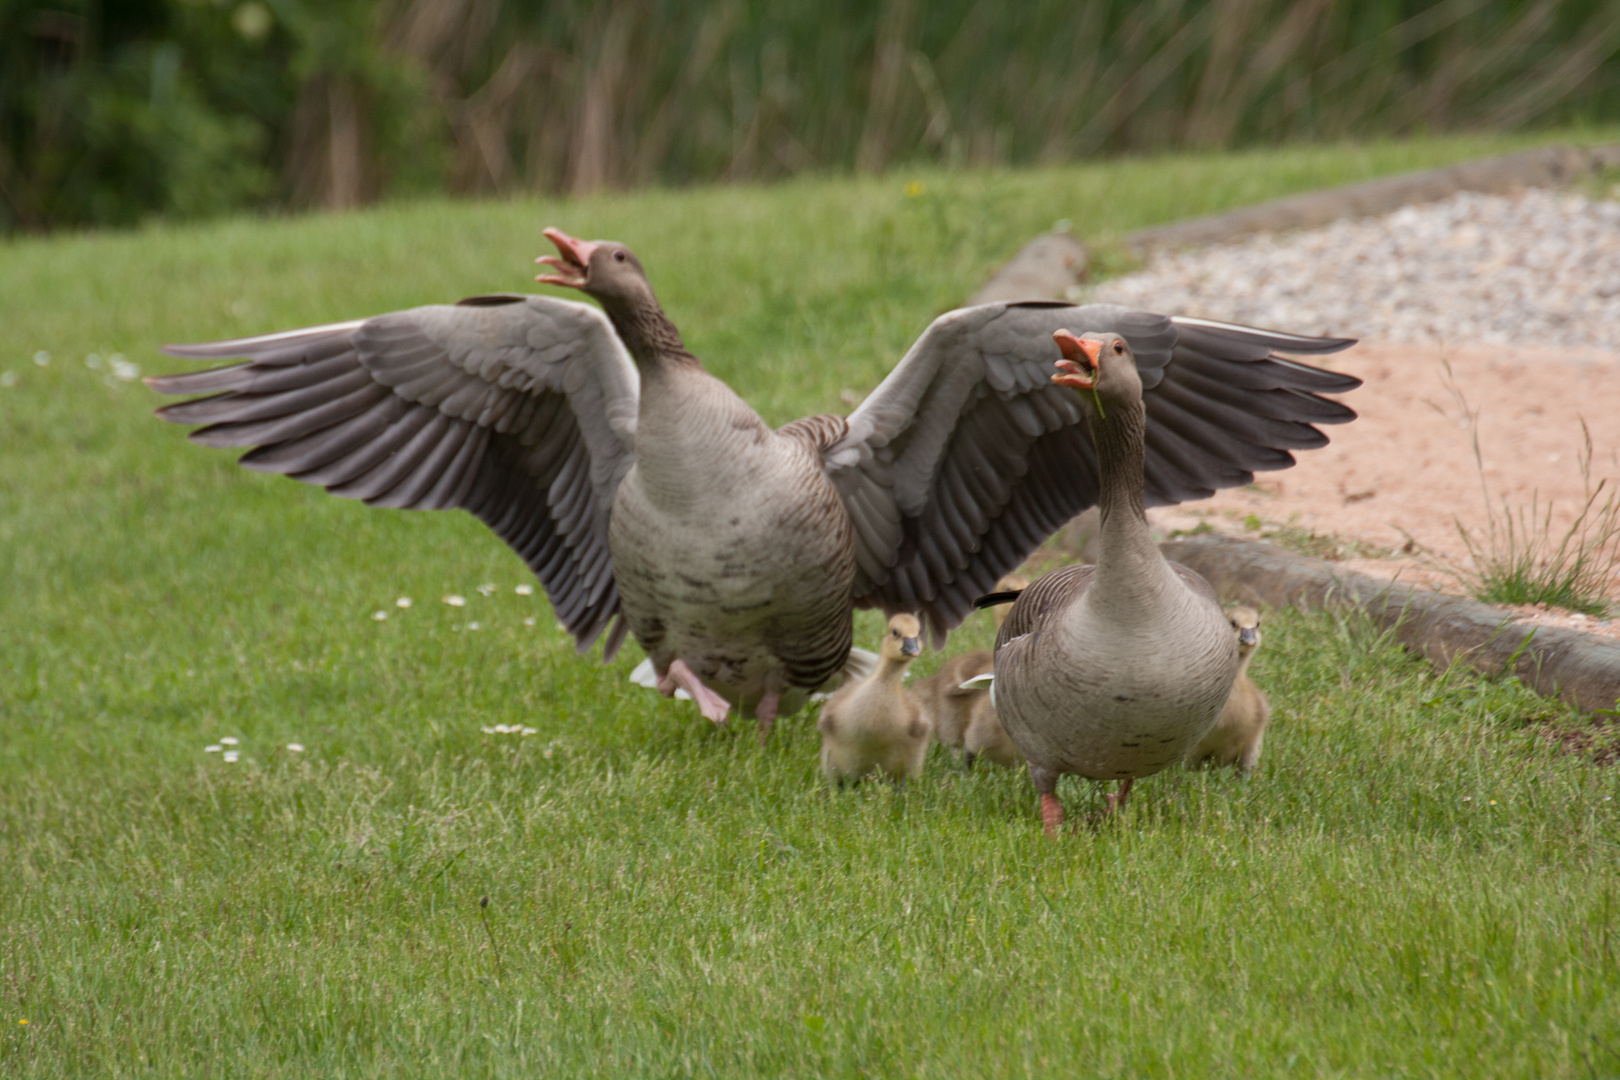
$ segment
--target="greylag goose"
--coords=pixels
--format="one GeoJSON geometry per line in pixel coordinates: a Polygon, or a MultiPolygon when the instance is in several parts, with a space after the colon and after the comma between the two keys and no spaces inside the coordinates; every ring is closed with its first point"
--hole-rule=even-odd
{"type": "MultiPolygon", "coordinates": [[[[947,747],[964,751],[963,764],[970,769],[974,760],[965,750],[965,741],[970,722],[982,703],[988,708],[988,689],[962,687],[965,681],[993,670],[993,653],[989,650],[974,650],[950,658],[934,673],[919,683],[916,692],[930,718],[935,739],[947,747]]],[[[1028,586],[1028,580],[1019,574],[1007,574],[996,583],[996,592],[1014,594],[1028,586]]],[[[991,607],[997,630],[1002,625],[1011,606],[1011,601],[991,607]]],[[[989,735],[987,731],[980,734],[981,741],[989,735]]],[[[990,718],[995,717],[991,707],[990,718]]]]}
{"type": "Polygon", "coordinates": [[[1261,642],[1259,613],[1254,608],[1239,606],[1228,612],[1228,621],[1236,637],[1239,660],[1238,673],[1227,701],[1214,726],[1187,757],[1188,766],[1196,767],[1236,765],[1241,776],[1249,774],[1257,764],[1261,753],[1265,729],[1270,719],[1269,704],[1265,696],[1248,675],[1248,667],[1261,642]]]}
{"type": "Polygon", "coordinates": [[[793,712],[847,663],[854,607],[916,612],[937,645],[988,588],[1072,516],[1097,500],[1095,459],[1080,398],[1047,380],[1055,328],[1123,333],[1136,351],[1148,397],[1146,498],[1155,505],[1202,497],[1294,463],[1289,450],[1325,444],[1317,424],[1348,422],[1355,413],[1320,394],[1349,390],[1360,380],[1270,355],[1330,353],[1351,344],[1098,305],[992,303],[941,315],[851,416],[810,416],[772,431],[730,387],[706,372],[661,308],[636,256],[615,241],[585,242],[548,228],[558,252],[539,281],[584,290],[601,308],[546,296],[496,295],[258,337],[167,349],[178,357],[246,362],[147,380],[160,393],[210,395],[159,409],[161,419],[206,425],[189,436],[206,447],[252,447],[239,464],[322,486],[334,494],[388,507],[471,511],[531,566],[581,653],[600,638],[610,660],[629,631],[648,654],[663,693],[684,689],[717,724],[733,706],[764,721],[793,712]]]}
{"type": "Polygon", "coordinates": [[[823,705],[817,725],[822,737],[821,764],[827,778],[840,786],[875,771],[900,784],[921,771],[930,739],[930,722],[918,702],[902,683],[907,669],[921,651],[919,620],[910,614],[897,614],[889,620],[876,671],[865,679],[844,685],[823,705]]]}
{"type": "Polygon", "coordinates": [[[1063,356],[1052,382],[1074,388],[1091,421],[1099,467],[1101,520],[1096,564],[1064,567],[1046,575],[1019,594],[996,639],[993,695],[1001,722],[1028,762],[1046,831],[1055,835],[1065,816],[1055,793],[1058,775],[1071,773],[1098,780],[1120,780],[1119,793],[1106,796],[1105,813],[1123,807],[1133,782],[1181,760],[1210,729],[1224,705],[1238,669],[1237,644],[1212,587],[1196,572],[1165,560],[1152,540],[1143,507],[1145,436],[1148,419],[1138,362],[1125,338],[1109,332],[1082,340],[1061,329],[1054,335],[1063,356]]]}

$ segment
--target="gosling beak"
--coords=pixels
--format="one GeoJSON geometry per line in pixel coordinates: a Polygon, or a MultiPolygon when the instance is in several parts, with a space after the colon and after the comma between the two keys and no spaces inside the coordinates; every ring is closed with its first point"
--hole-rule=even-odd
{"type": "Polygon", "coordinates": [[[590,258],[599,244],[578,240],[556,228],[548,227],[542,232],[558,248],[559,256],[543,256],[536,259],[537,263],[554,267],[559,273],[538,275],[536,281],[548,284],[584,289],[590,258]]]}
{"type": "Polygon", "coordinates": [[[915,658],[919,656],[921,652],[920,638],[912,637],[907,637],[902,639],[901,652],[903,656],[910,658],[915,658]]]}
{"type": "Polygon", "coordinates": [[[1055,366],[1060,373],[1050,377],[1053,383],[1083,390],[1094,389],[1101,342],[1079,338],[1065,328],[1054,332],[1053,337],[1063,355],[1063,359],[1056,361],[1055,366]]]}
{"type": "Polygon", "coordinates": [[[1259,640],[1259,633],[1258,628],[1252,627],[1239,628],[1238,637],[1240,645],[1251,647],[1257,645],[1259,640]]]}

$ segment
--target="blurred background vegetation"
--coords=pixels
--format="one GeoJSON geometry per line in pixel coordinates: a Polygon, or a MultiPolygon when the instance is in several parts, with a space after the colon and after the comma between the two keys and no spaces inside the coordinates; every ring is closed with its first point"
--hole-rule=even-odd
{"type": "Polygon", "coordinates": [[[0,0],[0,232],[134,223],[151,216],[194,217],[244,208],[353,207],[393,193],[585,192],[608,187],[776,177],[806,171],[872,171],[923,161],[948,166],[1057,161],[1129,151],[1605,122],[1620,118],[1620,4],[1613,0],[1001,0],[103,0],[0,0]]]}

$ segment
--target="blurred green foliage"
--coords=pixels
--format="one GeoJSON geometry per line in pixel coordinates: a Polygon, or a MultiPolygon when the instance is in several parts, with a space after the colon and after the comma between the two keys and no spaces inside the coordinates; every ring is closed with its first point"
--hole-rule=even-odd
{"type": "Polygon", "coordinates": [[[245,207],[356,206],[390,193],[564,191],[721,179],[768,179],[810,170],[875,170],[918,162],[954,166],[1067,160],[1123,151],[1232,146],[1445,130],[1507,130],[1620,119],[1620,5],[1610,0],[1114,0],[1004,4],[981,0],[706,0],[0,0],[0,231],[130,223],[151,215],[192,217],[245,207]]]}

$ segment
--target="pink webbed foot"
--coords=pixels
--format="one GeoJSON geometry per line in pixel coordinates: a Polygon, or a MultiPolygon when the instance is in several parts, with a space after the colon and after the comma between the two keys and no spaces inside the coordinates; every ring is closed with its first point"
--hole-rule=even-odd
{"type": "Polygon", "coordinates": [[[705,685],[701,680],[680,658],[671,661],[667,672],[658,679],[658,689],[667,696],[672,696],[677,686],[686,691],[698,705],[703,716],[717,725],[726,722],[731,705],[725,699],[705,685]]]}
{"type": "Polygon", "coordinates": [[[1040,797],[1040,808],[1044,831],[1046,835],[1056,837],[1065,820],[1064,811],[1056,795],[1049,793],[1042,793],[1040,797]]]}

